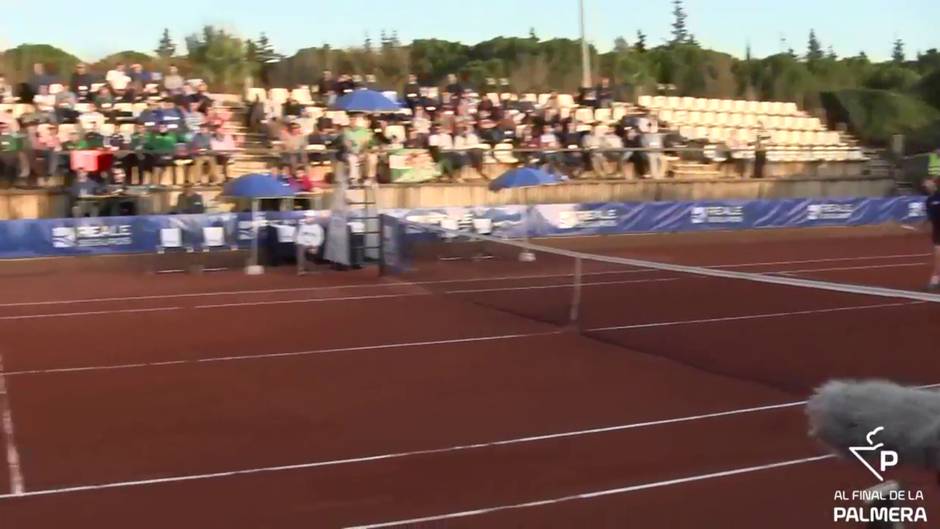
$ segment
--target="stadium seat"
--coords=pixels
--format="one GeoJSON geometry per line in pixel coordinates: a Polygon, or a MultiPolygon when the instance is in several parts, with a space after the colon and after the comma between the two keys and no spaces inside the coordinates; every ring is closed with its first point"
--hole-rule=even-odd
{"type": "Polygon", "coordinates": [[[494,158],[501,163],[514,165],[520,162],[514,155],[513,150],[513,145],[510,143],[501,143],[494,146],[493,153],[494,158]]]}
{"type": "Polygon", "coordinates": [[[577,106],[572,95],[568,94],[559,94],[558,99],[559,103],[562,108],[573,108],[577,106]]]}
{"type": "Polygon", "coordinates": [[[731,100],[724,99],[719,101],[719,111],[724,112],[730,112],[733,110],[734,102],[731,100]]]}
{"type": "Polygon", "coordinates": [[[694,129],[693,139],[702,140],[709,138],[709,130],[707,127],[699,126],[694,129]]]}
{"type": "Polygon", "coordinates": [[[713,112],[706,112],[701,115],[699,122],[702,125],[711,125],[715,124],[717,114],[713,112]]]}
{"type": "Polygon", "coordinates": [[[669,122],[673,122],[673,111],[670,109],[662,109],[656,116],[661,120],[669,122]]]}
{"type": "Polygon", "coordinates": [[[674,96],[669,96],[666,100],[666,108],[672,109],[676,109],[680,108],[681,98],[674,96]]]}
{"type": "Polygon", "coordinates": [[[733,107],[732,111],[734,112],[741,113],[745,112],[747,109],[748,102],[743,100],[735,100],[733,103],[733,107]]]}
{"type": "Polygon", "coordinates": [[[103,123],[100,127],[100,132],[103,136],[108,137],[113,135],[116,131],[116,125],[112,123],[103,123]]]}
{"type": "Polygon", "coordinates": [[[287,90],[283,88],[273,88],[268,91],[268,96],[271,101],[277,104],[282,104],[286,103],[289,98],[289,94],[287,90]]]}
{"type": "Polygon", "coordinates": [[[313,103],[310,92],[308,88],[296,88],[291,91],[291,97],[301,105],[310,105],[313,103]]]}
{"type": "Polygon", "coordinates": [[[693,106],[692,110],[703,111],[707,110],[708,106],[708,100],[704,98],[696,98],[693,106]]]}
{"type": "Polygon", "coordinates": [[[782,129],[782,119],[780,116],[772,115],[767,117],[765,121],[765,126],[769,129],[773,130],[777,130],[782,129]]]}
{"type": "Polygon", "coordinates": [[[618,106],[613,109],[612,115],[612,119],[614,122],[618,122],[626,116],[627,112],[626,108],[622,106],[618,106]]]}
{"type": "Polygon", "coordinates": [[[787,102],[782,104],[781,110],[781,114],[786,115],[794,115],[798,113],[798,107],[795,103],[791,102],[787,102]]]}
{"type": "Polygon", "coordinates": [[[688,119],[689,112],[682,110],[678,110],[673,112],[672,120],[666,120],[671,123],[676,124],[683,124],[688,123],[688,119]]]}
{"type": "Polygon", "coordinates": [[[695,136],[695,129],[690,126],[683,126],[679,128],[678,132],[680,136],[688,140],[696,139],[695,136]]]}
{"type": "Polygon", "coordinates": [[[537,96],[535,93],[527,93],[522,95],[521,101],[526,102],[532,103],[536,103],[538,101],[537,96]]]}
{"type": "Polygon", "coordinates": [[[543,107],[546,105],[551,98],[551,94],[547,93],[543,93],[538,95],[538,106],[543,107]]]}
{"type": "Polygon", "coordinates": [[[335,124],[342,126],[348,126],[350,123],[349,117],[345,111],[327,111],[325,116],[329,119],[335,124]]]}
{"type": "Polygon", "coordinates": [[[772,115],[781,115],[782,113],[783,103],[779,102],[771,102],[770,105],[769,111],[768,113],[772,115]]]}
{"type": "Polygon", "coordinates": [[[610,108],[605,109],[601,108],[594,111],[594,118],[595,122],[602,123],[608,123],[612,122],[612,112],[610,108]]]}
{"type": "Polygon", "coordinates": [[[721,100],[717,99],[706,99],[705,110],[711,112],[715,112],[720,110],[721,100]]]}
{"type": "Polygon", "coordinates": [[[125,123],[120,125],[118,130],[121,135],[127,140],[129,140],[135,129],[135,125],[131,123],[125,123]]]}
{"type": "Polygon", "coordinates": [[[756,114],[763,115],[769,115],[771,106],[770,102],[764,101],[759,101],[757,107],[756,114]]]}
{"type": "Polygon", "coordinates": [[[653,97],[648,95],[642,95],[638,97],[637,104],[642,107],[651,108],[653,104],[653,97]]]}
{"type": "Polygon", "coordinates": [[[695,98],[691,97],[681,97],[680,104],[679,108],[683,110],[693,110],[695,106],[695,98]]]}
{"type": "Polygon", "coordinates": [[[592,123],[594,120],[594,111],[590,108],[585,107],[577,108],[574,114],[575,121],[579,123],[592,123]]]}
{"type": "Polygon", "coordinates": [[[742,126],[744,114],[735,113],[733,114],[729,114],[727,124],[732,127],[738,127],[742,126]]]}
{"type": "Polygon", "coordinates": [[[262,88],[249,88],[246,93],[246,100],[249,102],[254,102],[256,99],[264,103],[267,99],[267,95],[266,91],[262,88]]]}
{"type": "Polygon", "coordinates": [[[747,101],[745,107],[744,111],[741,113],[758,113],[760,105],[758,101],[747,101]]]}
{"type": "Polygon", "coordinates": [[[687,113],[686,118],[684,122],[690,125],[697,125],[701,123],[703,113],[698,111],[692,111],[687,113]]]}
{"type": "Polygon", "coordinates": [[[666,105],[666,96],[654,96],[653,99],[651,108],[657,109],[660,108],[664,108],[666,105]]]}
{"type": "Polygon", "coordinates": [[[715,114],[714,118],[714,125],[723,126],[728,124],[729,116],[732,114],[722,112],[715,114]]]}
{"type": "Polygon", "coordinates": [[[709,129],[707,138],[709,142],[714,143],[719,143],[723,142],[725,138],[724,133],[724,129],[717,127],[713,127],[709,129]]]}

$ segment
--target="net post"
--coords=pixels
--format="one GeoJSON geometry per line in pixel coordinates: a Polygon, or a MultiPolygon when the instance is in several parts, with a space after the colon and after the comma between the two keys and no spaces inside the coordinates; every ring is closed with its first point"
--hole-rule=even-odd
{"type": "Polygon", "coordinates": [[[582,257],[575,257],[573,276],[573,289],[569,317],[569,326],[576,328],[580,328],[580,312],[582,281],[582,257]]]}

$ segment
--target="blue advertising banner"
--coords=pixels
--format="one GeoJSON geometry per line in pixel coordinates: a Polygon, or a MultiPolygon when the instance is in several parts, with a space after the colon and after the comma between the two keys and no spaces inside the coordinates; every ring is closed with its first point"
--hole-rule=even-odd
{"type": "MultiPolygon", "coordinates": [[[[654,202],[601,203],[487,207],[450,207],[407,210],[395,209],[382,211],[388,216],[413,222],[469,228],[475,219],[490,219],[495,237],[518,238],[526,234],[536,237],[770,228],[873,225],[892,222],[911,223],[926,219],[925,198],[916,196],[884,198],[791,199],[739,201],[654,202]]],[[[17,220],[0,222],[0,258],[152,252],[159,246],[160,230],[164,228],[180,228],[184,245],[200,246],[204,227],[224,227],[226,244],[246,248],[252,237],[252,221],[248,213],[234,214],[179,215],[61,219],[17,220]]],[[[302,222],[317,222],[325,227],[329,211],[261,212],[260,227],[271,225],[296,225],[302,222]]]]}

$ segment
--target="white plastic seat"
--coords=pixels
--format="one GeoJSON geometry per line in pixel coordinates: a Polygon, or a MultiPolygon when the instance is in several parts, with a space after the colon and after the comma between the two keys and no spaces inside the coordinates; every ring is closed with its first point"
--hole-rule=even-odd
{"type": "Polygon", "coordinates": [[[716,120],[716,113],[712,112],[707,112],[702,114],[700,118],[699,123],[703,125],[711,125],[715,124],[716,120]]]}
{"type": "Polygon", "coordinates": [[[594,118],[595,122],[604,123],[608,123],[612,122],[612,110],[608,108],[603,108],[595,110],[594,114],[594,118]]]}
{"type": "Polygon", "coordinates": [[[493,149],[493,156],[499,163],[514,165],[520,162],[514,155],[513,150],[513,145],[510,143],[501,143],[495,145],[493,149]]]}
{"type": "Polygon", "coordinates": [[[702,123],[702,119],[703,113],[699,111],[692,111],[687,114],[686,118],[686,122],[690,125],[698,125],[702,123]]]}
{"type": "Polygon", "coordinates": [[[693,110],[695,106],[695,98],[691,97],[681,97],[679,108],[683,110],[693,110]]]}
{"type": "Polygon", "coordinates": [[[787,102],[782,104],[781,110],[781,114],[786,115],[796,115],[798,112],[798,106],[793,102],[787,102]]]}
{"type": "Polygon", "coordinates": [[[676,109],[680,108],[680,104],[681,100],[678,96],[668,96],[666,103],[666,108],[672,109],[676,109]]]}
{"type": "Polygon", "coordinates": [[[526,93],[522,95],[521,101],[526,102],[535,103],[538,101],[537,96],[535,93],[526,93]]]}
{"type": "Polygon", "coordinates": [[[688,118],[689,112],[682,110],[678,110],[673,112],[672,119],[667,121],[672,124],[683,124],[688,123],[688,118]]]}
{"type": "Polygon", "coordinates": [[[673,111],[670,109],[663,109],[658,114],[658,119],[669,122],[673,122],[673,111]]]}
{"type": "Polygon", "coordinates": [[[559,94],[558,97],[559,105],[563,108],[573,108],[577,106],[572,95],[568,94],[559,94]]]}
{"type": "Polygon", "coordinates": [[[758,113],[760,104],[756,101],[747,101],[743,113],[758,113]]]}
{"type": "Polygon", "coordinates": [[[386,127],[385,132],[386,137],[400,143],[405,141],[407,138],[405,127],[401,125],[390,125],[386,127]]]}
{"type": "Polygon", "coordinates": [[[758,114],[765,115],[769,115],[771,112],[771,103],[767,101],[759,101],[758,104],[758,108],[756,112],[758,114]]]}
{"type": "Polygon", "coordinates": [[[728,113],[723,112],[715,114],[714,125],[719,126],[724,126],[728,124],[730,114],[728,113]]]}
{"type": "Polygon", "coordinates": [[[612,115],[612,122],[618,122],[625,117],[627,113],[627,108],[620,106],[613,108],[612,115]]]}
{"type": "Polygon", "coordinates": [[[653,104],[653,97],[648,95],[642,95],[638,97],[637,104],[642,107],[651,108],[653,104]]]}
{"type": "Polygon", "coordinates": [[[655,96],[652,101],[652,105],[650,108],[656,109],[659,108],[664,108],[666,105],[666,96],[655,96]]]}
{"type": "Polygon", "coordinates": [[[702,140],[706,140],[709,136],[709,130],[707,127],[699,126],[694,129],[693,139],[702,140]]]}
{"type": "Polygon", "coordinates": [[[594,120],[594,113],[591,108],[581,107],[576,110],[574,115],[575,119],[578,123],[592,123],[594,120]]]}
{"type": "Polygon", "coordinates": [[[289,94],[287,90],[283,88],[271,88],[268,93],[269,99],[273,102],[277,104],[282,104],[286,103],[289,98],[289,94]]]}
{"type": "Polygon", "coordinates": [[[779,116],[773,115],[768,117],[765,121],[765,126],[769,129],[782,129],[782,118],[779,116]]]}
{"type": "Polygon", "coordinates": [[[543,94],[539,94],[537,103],[539,107],[543,107],[547,104],[551,97],[551,94],[547,93],[541,93],[543,94]]]}
{"type": "Polygon", "coordinates": [[[708,106],[708,100],[704,98],[696,98],[694,104],[693,110],[702,111],[707,110],[708,106]]]}
{"type": "Polygon", "coordinates": [[[743,100],[735,100],[733,103],[732,111],[739,113],[745,112],[747,108],[748,102],[743,100]]]}
{"type": "Polygon", "coordinates": [[[296,88],[291,91],[291,97],[301,105],[308,105],[312,104],[311,95],[309,89],[305,88],[296,88]]]}
{"type": "Polygon", "coordinates": [[[724,99],[719,101],[719,110],[722,112],[730,112],[733,110],[734,102],[731,100],[724,99]]]}
{"type": "Polygon", "coordinates": [[[254,102],[256,99],[264,103],[267,99],[267,92],[262,88],[249,88],[246,94],[246,100],[249,102],[254,102]]]}
{"type": "Polygon", "coordinates": [[[727,125],[733,127],[738,127],[742,126],[743,114],[737,113],[728,115],[727,125]]]}

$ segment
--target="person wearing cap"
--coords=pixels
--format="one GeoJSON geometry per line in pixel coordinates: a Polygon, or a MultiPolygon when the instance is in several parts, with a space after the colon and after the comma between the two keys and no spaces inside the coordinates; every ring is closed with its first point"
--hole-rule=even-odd
{"type": "Polygon", "coordinates": [[[926,200],[926,209],[927,217],[932,229],[933,257],[933,271],[928,286],[928,290],[933,291],[940,291],[940,176],[925,180],[925,186],[929,194],[926,200]]]}

